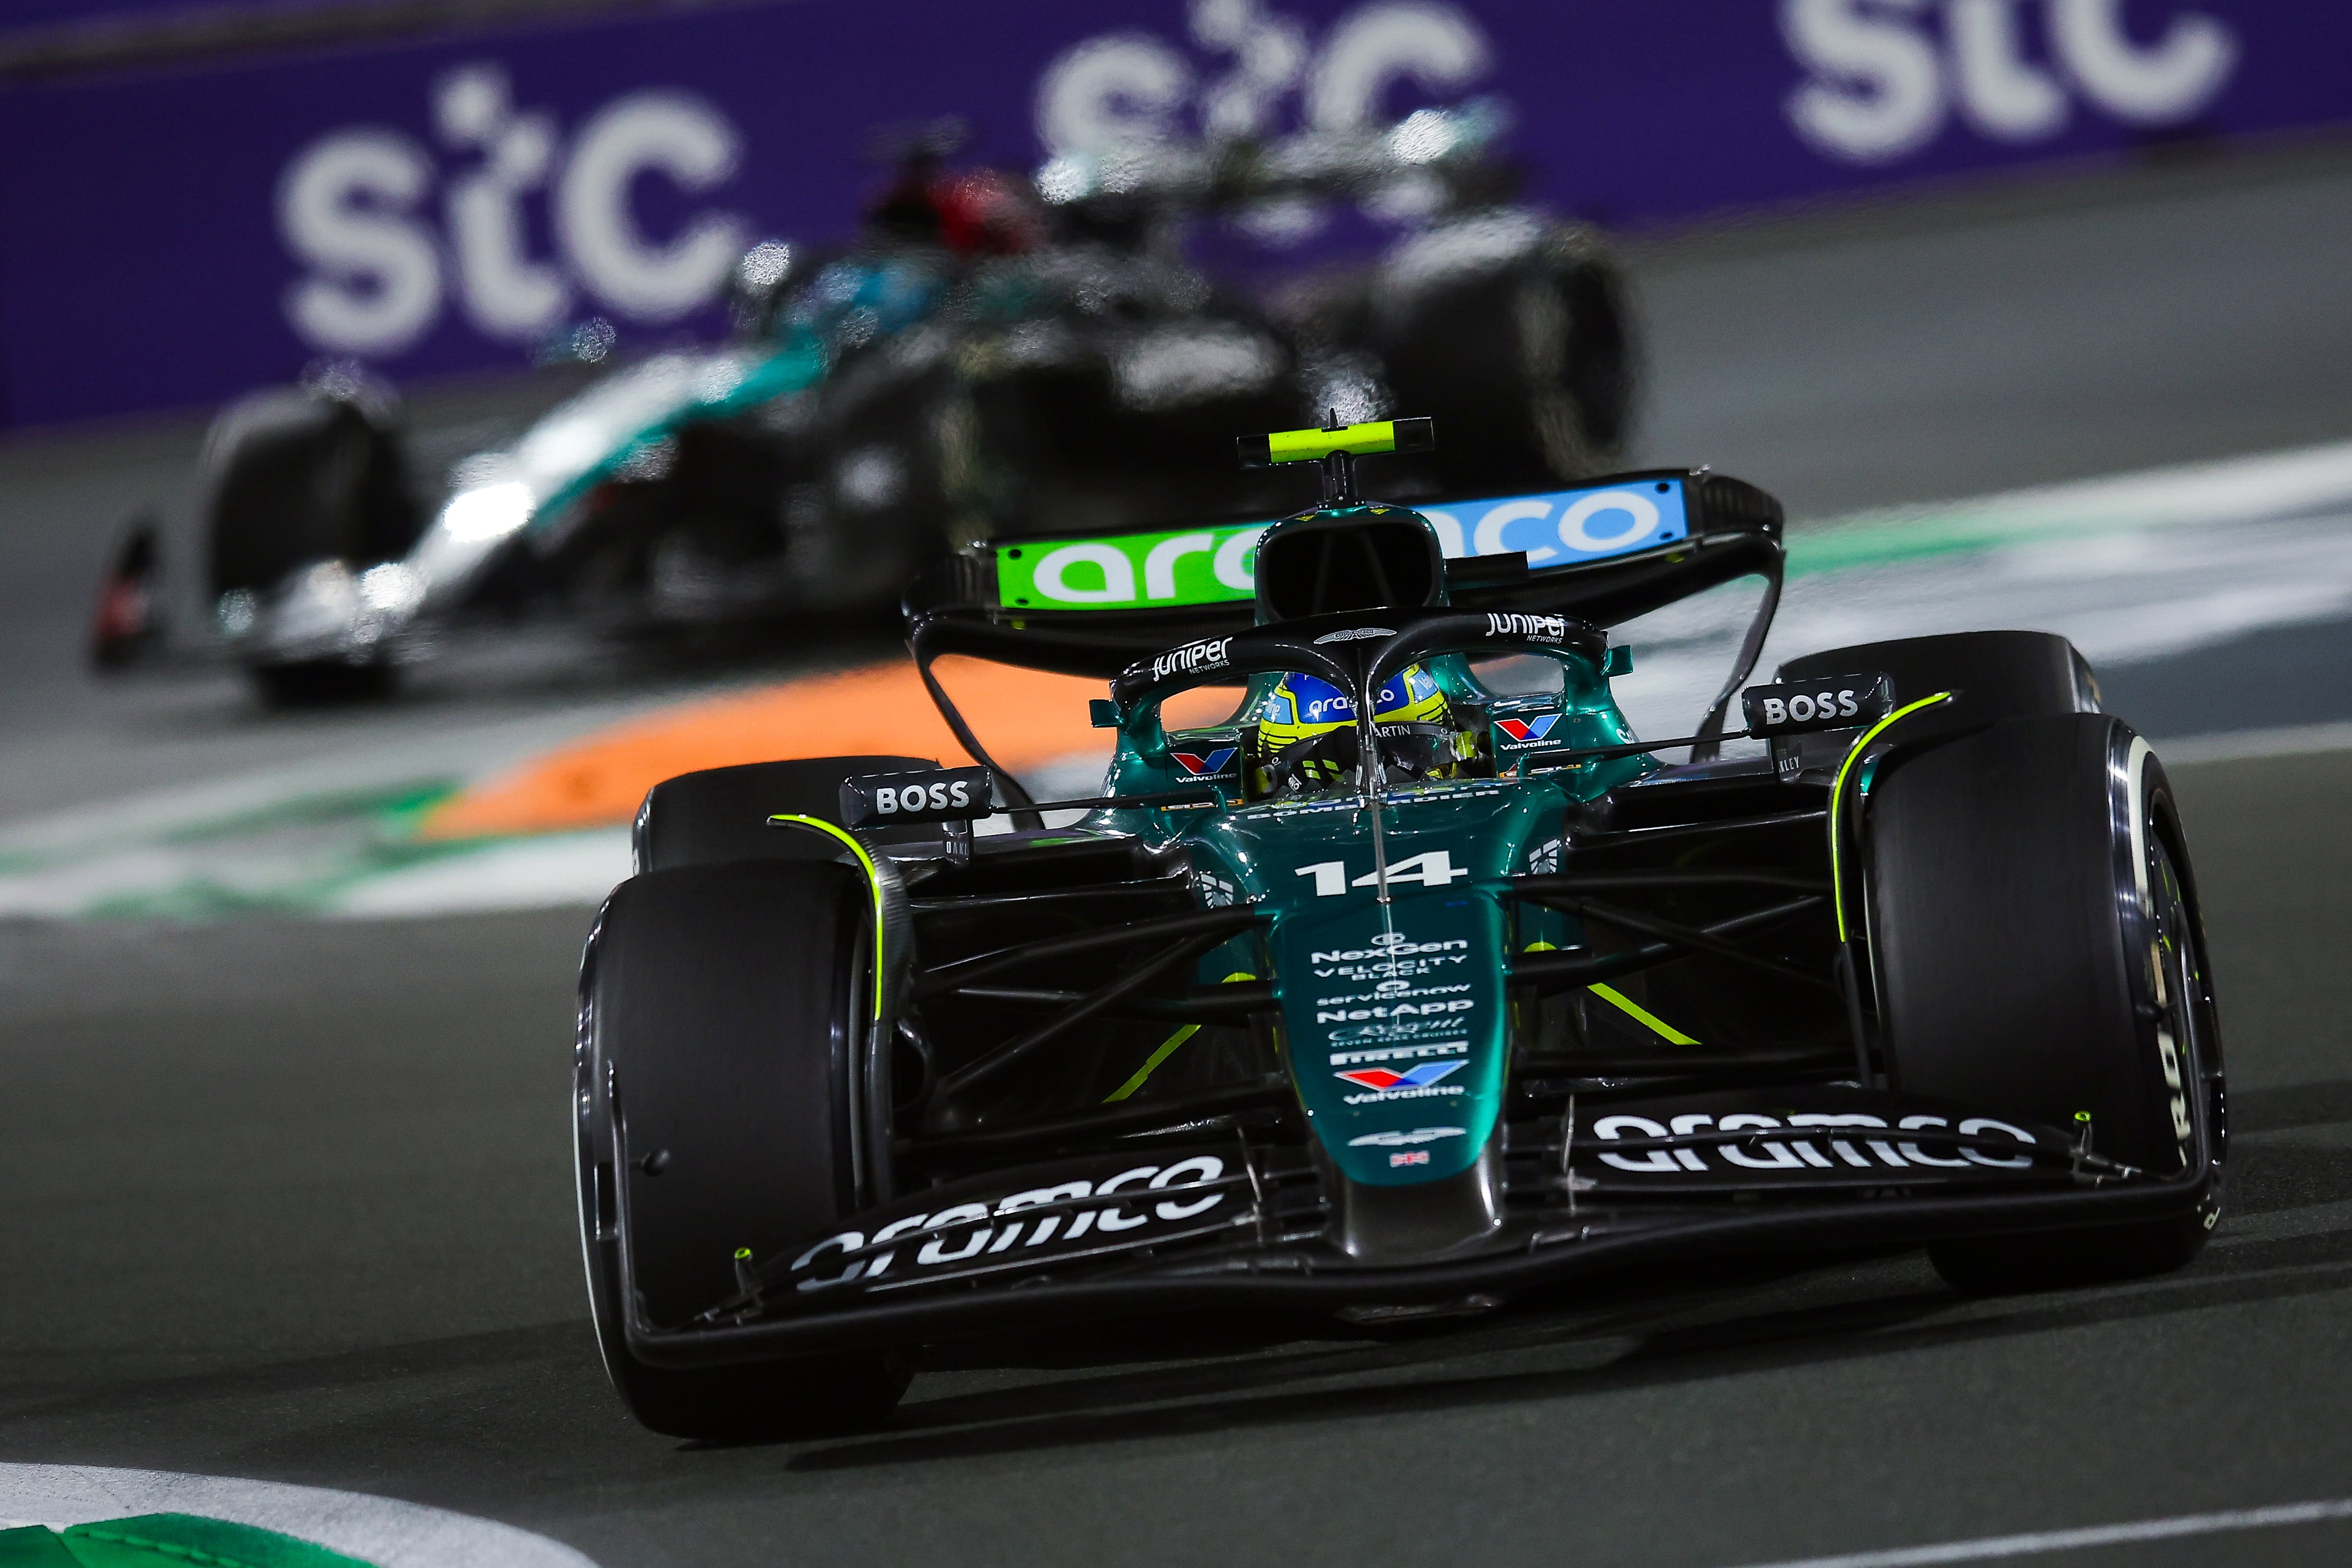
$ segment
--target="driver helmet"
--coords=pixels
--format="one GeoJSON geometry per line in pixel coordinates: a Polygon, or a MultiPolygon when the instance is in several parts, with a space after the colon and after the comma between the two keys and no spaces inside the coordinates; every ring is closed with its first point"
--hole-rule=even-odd
{"type": "MultiPolygon", "coordinates": [[[[1352,699],[1339,688],[1314,676],[1295,672],[1286,674],[1265,699],[1258,715],[1260,753],[1270,757],[1306,740],[1354,725],[1357,719],[1352,699]]],[[[1449,707],[1434,678],[1418,663],[1393,673],[1376,692],[1375,723],[1420,722],[1444,725],[1449,720],[1449,707]]]]}

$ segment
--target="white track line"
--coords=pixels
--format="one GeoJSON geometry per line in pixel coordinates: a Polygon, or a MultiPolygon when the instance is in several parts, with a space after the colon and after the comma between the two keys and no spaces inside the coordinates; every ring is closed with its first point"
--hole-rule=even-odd
{"type": "Polygon", "coordinates": [[[1751,1568],[1916,1568],[1921,1565],[1974,1562],[2177,1538],[2352,1519],[2352,1498],[2207,1513],[2062,1531],[2034,1532],[1953,1542],[1785,1561],[1751,1568]]]}
{"type": "Polygon", "coordinates": [[[2295,515],[2352,504],[2352,441],[2309,447],[2182,464],[1950,500],[1885,507],[1798,525],[1801,531],[1903,526],[1923,521],[1975,526],[1990,532],[2044,535],[2063,530],[2119,526],[2140,528],[2223,523],[2295,515]]]}

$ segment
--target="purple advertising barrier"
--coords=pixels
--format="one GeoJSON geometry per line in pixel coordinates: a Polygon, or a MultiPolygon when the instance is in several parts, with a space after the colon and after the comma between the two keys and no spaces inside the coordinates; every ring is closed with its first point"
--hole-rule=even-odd
{"type": "MultiPolygon", "coordinates": [[[[877,128],[955,114],[975,129],[971,158],[1018,166],[1129,141],[1387,122],[1420,106],[1499,100],[1544,202],[1612,225],[1648,224],[1939,175],[2126,151],[2160,138],[2246,135],[2352,119],[2352,7],[2273,0],[801,0],[316,50],[231,65],[17,84],[0,90],[0,131],[13,154],[0,169],[0,419],[17,426],[215,401],[293,374],[319,356],[360,358],[394,379],[517,364],[552,328],[599,314],[637,345],[718,329],[713,301],[743,244],[766,235],[825,241],[846,236],[881,174],[868,154],[877,128]]],[[[1315,244],[1312,213],[1293,237],[1315,244]]]]}

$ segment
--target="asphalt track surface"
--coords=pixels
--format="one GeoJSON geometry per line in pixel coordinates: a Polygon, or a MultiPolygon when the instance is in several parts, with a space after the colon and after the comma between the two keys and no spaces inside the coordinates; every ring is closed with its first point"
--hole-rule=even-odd
{"type": "MultiPolygon", "coordinates": [[[[2168,1280],[1978,1303],[1948,1293],[1916,1256],[1640,1274],[1462,1325],[1370,1339],[1313,1323],[1147,1322],[935,1350],[892,1426],[855,1440],[704,1450],[635,1429],[606,1392],[585,1321],[568,1174],[565,1078],[582,910],[394,922],[0,925],[0,1459],[196,1470],[376,1492],[503,1520],[571,1542],[603,1564],[1295,1563],[1720,1565],[2352,1495],[2352,1048],[2339,933],[2352,907],[2352,754],[2204,763],[2177,773],[2221,980],[2237,1136],[2232,1210],[2203,1261],[2168,1280]]],[[[1649,434],[1788,489],[1801,510],[1923,498],[2352,434],[2352,297],[2340,289],[2352,181],[2336,163],[2287,161],[2226,183],[2197,171],[2118,185],[2081,205],[1953,205],[1879,226],[1797,226],[1643,261],[1657,394],[1649,434]]],[[[548,675],[426,691],[386,713],[262,718],[215,676],[96,695],[70,662],[100,531],[185,461],[188,432],[166,428],[0,452],[6,570],[0,573],[0,816],[267,761],[613,700],[548,675]]],[[[2319,626],[2107,677],[2113,703],[2159,735],[2352,716],[2345,628],[2319,626]]],[[[2338,1521],[2070,1553],[2068,1563],[2341,1563],[2352,1525],[2338,1521]]]]}
{"type": "MultiPolygon", "coordinates": [[[[572,1543],[603,1563],[1266,1562],[1742,1563],[1817,1552],[2351,1494],[2352,1091],[2337,937],[2352,898],[2352,837],[2339,826],[2352,757],[2332,755],[2186,767],[2179,780],[2222,986],[2238,1142],[2233,1209],[2205,1259],[2179,1277],[2116,1289],[1970,1304],[1944,1290],[1917,1257],[1643,1275],[1454,1328],[1370,1341],[1299,1322],[1258,1344],[1245,1327],[1195,1320],[963,1345],[934,1354],[891,1428],[853,1441],[700,1450],[644,1434],[617,1413],[582,1315],[562,1110],[577,913],[381,925],[48,926],[11,931],[6,1100],[0,1457],[235,1474],[385,1493],[518,1524],[572,1543]]],[[[2352,1526],[2334,1523],[2214,1542],[2137,1546],[2114,1562],[2342,1562],[2352,1526]]]]}

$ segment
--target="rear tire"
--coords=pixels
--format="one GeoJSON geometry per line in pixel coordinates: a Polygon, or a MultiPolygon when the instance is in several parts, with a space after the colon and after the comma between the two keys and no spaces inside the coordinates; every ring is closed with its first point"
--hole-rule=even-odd
{"type": "MultiPolygon", "coordinates": [[[[1634,374],[1632,336],[1616,272],[1598,255],[1541,254],[1473,280],[1428,290],[1401,289],[1384,299],[1376,329],[1399,406],[1445,410],[1448,432],[1433,458],[1447,493],[1489,494],[1570,481],[1606,471],[1616,464],[1631,422],[1634,374]]],[[[1554,249],[1584,248],[1556,238],[1554,249]]]]}
{"type": "Polygon", "coordinates": [[[890,754],[757,763],[692,772],[663,781],[647,793],[632,832],[636,869],[641,873],[685,866],[739,860],[832,861],[842,852],[842,845],[828,836],[768,826],[772,815],[803,815],[840,825],[839,788],[843,779],[858,774],[903,773],[937,768],[936,761],[890,754]]]}
{"type": "Polygon", "coordinates": [[[843,1351],[808,1358],[686,1368],[650,1365],[631,1352],[623,1326],[625,1291],[631,1288],[654,1328],[675,1330],[737,1292],[734,1259],[740,1248],[762,1262],[825,1234],[858,1205],[850,1089],[873,999],[872,907],[860,876],[831,864],[739,863],[658,870],[625,881],[607,900],[583,961],[575,1098],[582,1232],[591,1305],[607,1372],[629,1412],[652,1430],[688,1439],[756,1440],[858,1429],[885,1418],[910,1376],[906,1358],[880,1349],[843,1351]]]}
{"type": "Polygon", "coordinates": [[[2175,1218],[2033,1234],[1955,1238],[1930,1247],[1930,1260],[1956,1288],[1977,1292],[2033,1289],[2172,1271],[2193,1258],[2220,1214],[2224,1152],[2221,1041],[2185,846],[2163,768],[2126,724],[2103,715],[2066,714],[2008,720],[1895,762],[1867,796],[1867,905],[1892,1084],[1982,1106],[1990,1112],[2074,1130],[2088,1111],[2095,1152],[2167,1178],[2204,1164],[2215,1178],[2198,1210],[2175,1218]]]}
{"type": "MultiPolygon", "coordinates": [[[[1859,674],[1885,674],[1890,678],[1895,703],[1902,705],[1948,690],[1958,694],[1957,700],[1906,718],[1900,733],[1907,744],[1961,733],[2004,718],[2101,712],[2098,685],[2089,664],[2064,637],[2038,631],[1994,630],[1903,638],[1824,650],[1780,664],[1775,679],[1790,681],[1859,674]]],[[[1856,728],[1802,735],[1774,742],[1775,755],[1794,755],[1802,770],[1833,769],[1843,761],[1860,730],[1856,728]]]]}
{"type": "Polygon", "coordinates": [[[2097,682],[2089,664],[2065,637],[2044,632],[1997,630],[1903,638],[1824,650],[1782,663],[1775,679],[1786,681],[1864,672],[1885,672],[1891,676],[1895,701],[1900,705],[1948,689],[1962,692],[1962,702],[1951,709],[1954,722],[1979,723],[2000,718],[2101,711],[2097,682]]]}

